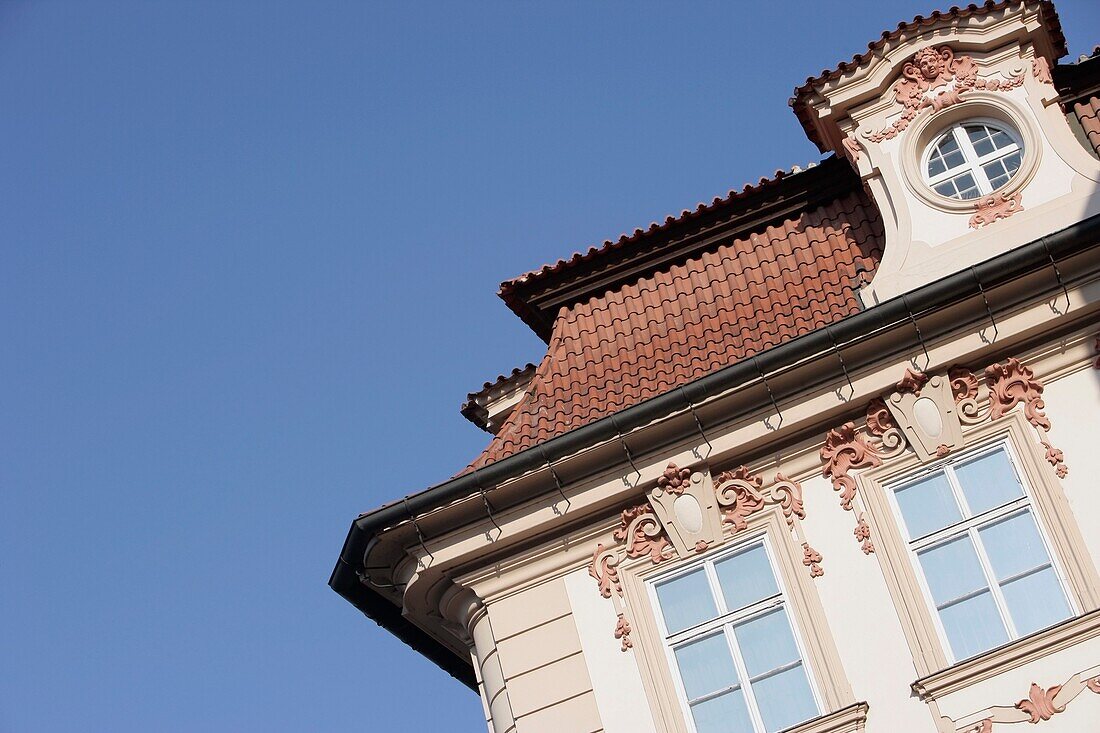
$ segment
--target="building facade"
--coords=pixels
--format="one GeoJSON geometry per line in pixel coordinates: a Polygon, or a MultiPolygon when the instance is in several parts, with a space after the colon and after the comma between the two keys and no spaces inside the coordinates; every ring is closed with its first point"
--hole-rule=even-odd
{"type": "Polygon", "coordinates": [[[808,135],[827,157],[818,165],[785,173],[503,284],[501,298],[548,343],[547,356],[472,393],[462,413],[493,435],[482,455],[455,477],[355,519],[329,585],[369,616],[480,694],[491,733],[717,733],[831,732],[1010,733],[1035,723],[1050,733],[1100,730],[1100,99],[1100,52],[1071,62],[1051,3],[1021,0],[958,8],[900,25],[851,60],[800,85],[790,103],[808,135]]]}

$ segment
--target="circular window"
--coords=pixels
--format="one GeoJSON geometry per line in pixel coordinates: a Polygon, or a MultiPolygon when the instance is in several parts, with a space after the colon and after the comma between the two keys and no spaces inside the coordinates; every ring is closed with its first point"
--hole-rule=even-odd
{"type": "Polygon", "coordinates": [[[1017,135],[1004,126],[987,120],[967,120],[953,125],[934,139],[925,151],[923,167],[925,182],[940,195],[959,200],[968,200],[992,193],[1009,182],[1021,167],[1024,149],[1017,135]]]}

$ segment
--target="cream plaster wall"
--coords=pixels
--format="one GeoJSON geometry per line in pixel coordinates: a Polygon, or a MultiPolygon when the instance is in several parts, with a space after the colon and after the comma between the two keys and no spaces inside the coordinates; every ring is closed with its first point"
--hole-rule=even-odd
{"type": "Polygon", "coordinates": [[[802,524],[807,540],[823,557],[822,564],[825,574],[814,581],[854,697],[871,705],[866,729],[871,733],[935,732],[934,722],[926,706],[914,697],[909,687],[917,676],[910,652],[877,559],[864,554],[854,536],[855,516],[842,509],[830,483],[821,476],[802,481],[807,515],[802,524]]]}
{"type": "MultiPolygon", "coordinates": [[[[1087,366],[1046,384],[1044,394],[1048,414],[1053,424],[1048,438],[1052,444],[1063,450],[1070,473],[1061,482],[1094,563],[1100,568],[1100,440],[1100,370],[1087,366]]],[[[1100,656],[1095,663],[1100,664],[1100,656]]]]}
{"type": "Polygon", "coordinates": [[[633,653],[624,653],[608,632],[616,627],[617,617],[613,604],[600,596],[592,579],[585,568],[569,574],[564,579],[599,710],[606,733],[636,733],[656,730],[637,665],[637,656],[633,653]]]}

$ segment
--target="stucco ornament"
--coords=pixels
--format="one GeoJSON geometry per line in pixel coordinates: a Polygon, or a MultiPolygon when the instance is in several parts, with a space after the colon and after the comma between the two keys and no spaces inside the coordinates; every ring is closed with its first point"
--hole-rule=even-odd
{"type": "Polygon", "coordinates": [[[856,527],[853,532],[856,539],[860,544],[861,550],[868,555],[874,553],[875,549],[871,539],[871,529],[862,512],[860,513],[856,527]]]}
{"type": "Polygon", "coordinates": [[[991,733],[1002,724],[1024,723],[1035,724],[1046,721],[1063,712],[1084,691],[1100,694],[1100,677],[1083,677],[1081,672],[1069,678],[1065,683],[1047,688],[1033,682],[1030,687],[1027,697],[1010,706],[995,706],[979,713],[980,719],[976,722],[960,726],[948,718],[943,720],[959,733],[991,733]]]}
{"type": "MultiPolygon", "coordinates": [[[[987,368],[986,376],[990,391],[991,418],[996,419],[1007,413],[1018,405],[1023,405],[1024,413],[1029,422],[1035,427],[1049,433],[1052,426],[1049,417],[1044,413],[1045,405],[1042,395],[1044,387],[1031,370],[1015,358],[1010,358],[1003,364],[995,364],[987,368]]],[[[1049,441],[1043,440],[1042,444],[1046,450],[1045,458],[1054,468],[1056,475],[1062,478],[1068,475],[1068,468],[1065,463],[1062,451],[1054,447],[1049,441]]]]}
{"type": "Polygon", "coordinates": [[[632,629],[630,624],[623,613],[619,613],[617,617],[617,623],[614,632],[614,638],[621,640],[621,651],[626,652],[634,646],[630,638],[632,629]]]}
{"type": "Polygon", "coordinates": [[[613,590],[618,596],[622,597],[622,588],[617,568],[620,561],[618,550],[614,548],[605,548],[603,544],[598,544],[595,550],[588,570],[590,576],[596,579],[601,597],[610,598],[613,590]]]}
{"type": "Polygon", "coordinates": [[[1031,370],[1015,358],[1010,358],[1003,364],[993,364],[986,369],[986,378],[990,390],[991,412],[990,419],[998,419],[1019,404],[1023,404],[1026,417],[1031,424],[1046,431],[1050,430],[1051,424],[1044,412],[1045,404],[1042,398],[1044,387],[1031,370]]]}
{"type": "Polygon", "coordinates": [[[1022,205],[1022,193],[1018,191],[1010,195],[1000,192],[979,198],[975,206],[975,212],[970,218],[968,223],[970,228],[977,229],[1003,219],[1006,219],[1025,209],[1022,205]]]}
{"type": "Polygon", "coordinates": [[[823,476],[831,478],[834,489],[839,492],[842,508],[850,511],[856,494],[856,483],[848,471],[857,468],[881,466],[881,460],[877,452],[856,429],[854,423],[849,422],[837,428],[830,430],[820,451],[820,456],[824,464],[823,476]]]}
{"type": "Polygon", "coordinates": [[[644,503],[622,510],[620,527],[612,533],[617,542],[626,542],[626,556],[633,558],[648,555],[653,563],[657,564],[671,557],[672,547],[657,517],[648,503],[644,503]]]}
{"type": "Polygon", "coordinates": [[[887,404],[892,416],[903,432],[909,444],[923,463],[940,458],[963,445],[962,425],[950,381],[947,377],[937,375],[931,377],[922,374],[920,380],[898,383],[899,390],[890,395],[887,404]],[[914,384],[920,385],[913,389],[914,384]]]}
{"type": "Polygon", "coordinates": [[[765,506],[765,499],[761,491],[763,481],[762,477],[751,474],[745,466],[741,466],[734,470],[722,472],[718,477],[716,487],[717,501],[722,508],[723,522],[733,525],[734,533],[746,529],[746,518],[765,506]]]}
{"type": "Polygon", "coordinates": [[[1054,84],[1051,67],[1049,61],[1044,57],[1038,56],[1032,60],[1032,74],[1037,81],[1042,84],[1054,84]]]}
{"type": "Polygon", "coordinates": [[[718,506],[709,471],[695,471],[685,468],[681,469],[674,463],[670,463],[649,494],[649,501],[669,540],[683,558],[694,552],[702,552],[721,538],[722,529],[718,506]]]}
{"type": "Polygon", "coordinates": [[[963,425],[974,425],[984,420],[986,416],[977,399],[979,392],[979,385],[977,377],[967,368],[960,366],[954,366],[948,372],[953,397],[958,407],[959,418],[963,425]]]}
{"type": "Polygon", "coordinates": [[[822,560],[821,554],[811,547],[806,541],[802,543],[803,553],[803,565],[809,568],[810,577],[820,577],[824,575],[824,571],[820,564],[822,560]]]}
{"type": "Polygon", "coordinates": [[[1004,78],[979,77],[977,64],[967,55],[956,56],[949,46],[937,46],[921,49],[902,67],[902,77],[893,87],[895,103],[902,107],[901,115],[890,124],[880,130],[863,132],[864,137],[872,142],[878,143],[895,137],[905,130],[925,108],[935,112],[962,101],[962,95],[971,90],[1005,91],[1023,85],[1025,71],[1021,69],[1004,78]]]}

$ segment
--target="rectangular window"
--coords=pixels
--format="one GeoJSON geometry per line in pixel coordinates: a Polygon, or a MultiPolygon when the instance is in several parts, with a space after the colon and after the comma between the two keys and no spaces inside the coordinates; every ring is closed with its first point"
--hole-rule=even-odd
{"type": "Polygon", "coordinates": [[[894,503],[901,515],[907,542],[923,577],[923,584],[955,661],[966,659],[1064,620],[1072,615],[1067,595],[1035,517],[1031,501],[1007,446],[1003,443],[951,461],[891,487],[894,503]]]}
{"type": "Polygon", "coordinates": [[[813,691],[786,608],[786,603],[763,538],[708,560],[654,582],[650,586],[672,666],[678,672],[679,689],[696,733],[773,733],[818,716],[822,711],[813,691]]]}

